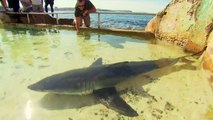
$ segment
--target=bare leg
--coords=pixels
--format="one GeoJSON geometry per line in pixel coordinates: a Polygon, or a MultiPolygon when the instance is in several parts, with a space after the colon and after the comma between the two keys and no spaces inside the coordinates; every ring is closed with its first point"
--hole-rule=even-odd
{"type": "Polygon", "coordinates": [[[80,27],[82,24],[82,17],[76,17],[75,22],[75,26],[78,33],[80,29],[80,27]]]}
{"type": "Polygon", "coordinates": [[[84,17],[83,16],[85,26],[88,27],[90,27],[90,16],[88,15],[84,17]]]}
{"type": "Polygon", "coordinates": [[[7,10],[6,7],[7,9],[7,5],[6,0],[1,0],[1,3],[5,11],[7,10]]]}
{"type": "MultiPolygon", "coordinates": [[[[53,4],[50,4],[52,14],[54,11],[53,4]]],[[[51,15],[54,16],[54,14],[51,15]]]]}
{"type": "Polygon", "coordinates": [[[48,14],[48,5],[49,4],[45,3],[45,10],[48,14]]]}

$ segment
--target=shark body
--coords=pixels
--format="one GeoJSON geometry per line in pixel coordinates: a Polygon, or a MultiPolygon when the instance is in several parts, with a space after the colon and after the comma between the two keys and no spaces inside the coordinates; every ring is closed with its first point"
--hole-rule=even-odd
{"type": "Polygon", "coordinates": [[[98,101],[103,104],[109,108],[114,110],[126,116],[133,117],[139,114],[133,109],[120,97],[115,88],[118,83],[131,79],[133,77],[164,67],[172,65],[178,62],[180,58],[171,59],[173,58],[154,60],[135,62],[122,62],[113,64],[103,65],[102,63],[102,59],[100,58],[97,60],[90,66],[86,68],[77,69],[53,75],[43,79],[32,85],[28,86],[29,89],[36,91],[43,92],[47,92],[59,94],[83,95],[89,94],[93,94],[98,101]]]}

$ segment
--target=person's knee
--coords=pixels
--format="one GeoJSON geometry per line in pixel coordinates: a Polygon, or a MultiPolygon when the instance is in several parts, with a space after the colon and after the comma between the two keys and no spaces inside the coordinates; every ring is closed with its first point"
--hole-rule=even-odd
{"type": "Polygon", "coordinates": [[[90,20],[85,20],[84,23],[86,27],[90,27],[90,20]]]}
{"type": "Polygon", "coordinates": [[[86,27],[90,27],[90,24],[85,24],[86,27]]]}
{"type": "Polygon", "coordinates": [[[84,23],[86,27],[90,27],[90,16],[87,16],[82,19],[84,19],[84,23]]]}
{"type": "Polygon", "coordinates": [[[82,26],[82,22],[80,18],[78,18],[74,20],[73,23],[73,24],[78,26],[82,26]]]}

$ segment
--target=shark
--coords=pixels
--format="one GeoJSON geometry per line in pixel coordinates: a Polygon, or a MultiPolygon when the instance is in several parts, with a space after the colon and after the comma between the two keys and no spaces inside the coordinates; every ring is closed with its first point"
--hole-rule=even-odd
{"type": "Polygon", "coordinates": [[[165,58],[156,60],[138,61],[129,61],[121,62],[110,64],[103,64],[102,58],[98,58],[93,64],[88,67],[71,70],[49,76],[33,84],[28,86],[29,89],[40,92],[45,92],[57,94],[82,95],[92,94],[97,100],[108,108],[113,110],[125,116],[134,117],[138,116],[138,113],[120,97],[119,92],[117,91],[115,86],[120,83],[131,79],[134,77],[165,67],[173,65],[177,63],[181,59],[187,57],[185,56],[177,58],[165,58]]]}

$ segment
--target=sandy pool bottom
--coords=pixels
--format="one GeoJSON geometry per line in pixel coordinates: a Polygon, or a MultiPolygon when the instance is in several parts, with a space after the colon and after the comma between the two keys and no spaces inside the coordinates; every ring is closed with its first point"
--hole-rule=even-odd
{"type": "MultiPolygon", "coordinates": [[[[14,78],[14,83],[9,83],[6,81],[2,81],[0,91],[1,91],[0,102],[0,118],[3,120],[44,120],[48,119],[55,120],[86,120],[90,119],[97,120],[168,120],[212,120],[213,110],[213,99],[212,92],[207,79],[207,75],[200,70],[195,69],[194,66],[187,65],[180,63],[177,65],[161,69],[146,75],[136,77],[136,78],[118,85],[116,89],[122,90],[120,94],[129,105],[138,112],[139,116],[132,118],[123,116],[107,108],[101,104],[97,103],[92,95],[82,96],[78,96],[60,95],[39,93],[28,90],[26,86],[32,83],[32,79],[28,79],[24,78],[20,81],[15,81],[15,79],[21,79],[18,77],[14,78]]],[[[30,76],[31,72],[26,72],[23,74],[30,76]]],[[[12,74],[21,74],[21,70],[17,73],[12,74]]],[[[9,75],[2,78],[9,77],[9,75]]]]}
{"type": "Polygon", "coordinates": [[[82,96],[59,95],[42,93],[30,91],[27,86],[38,81],[47,76],[68,70],[78,68],[89,66],[94,60],[94,58],[102,57],[105,64],[114,63],[124,61],[130,61],[149,60],[170,57],[174,58],[185,55],[183,51],[172,46],[164,46],[152,44],[147,44],[133,40],[128,40],[127,38],[104,35],[100,37],[103,42],[97,41],[94,36],[89,40],[85,40],[74,35],[76,39],[69,36],[74,33],[65,31],[63,34],[55,33],[49,33],[45,36],[41,34],[22,36],[18,34],[14,35],[9,34],[9,38],[16,38],[25,39],[21,41],[14,40],[11,42],[0,44],[0,68],[1,72],[0,79],[0,120],[212,120],[213,112],[213,95],[207,79],[208,75],[201,70],[197,68],[197,63],[187,64],[180,62],[173,66],[170,66],[142,76],[140,76],[118,85],[116,89],[122,90],[120,93],[124,100],[134,109],[138,112],[139,116],[132,118],[121,115],[96,102],[92,95],[82,96]],[[118,39],[121,43],[117,44],[111,43],[113,39],[118,39]],[[124,43],[123,39],[127,39],[124,43]],[[108,39],[104,41],[105,37],[108,39]]]}

